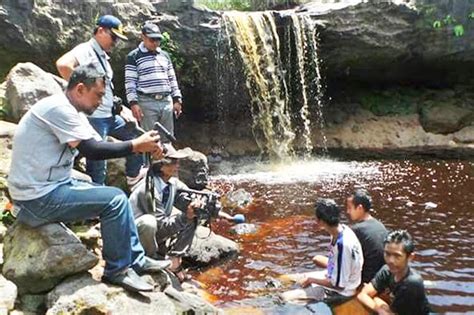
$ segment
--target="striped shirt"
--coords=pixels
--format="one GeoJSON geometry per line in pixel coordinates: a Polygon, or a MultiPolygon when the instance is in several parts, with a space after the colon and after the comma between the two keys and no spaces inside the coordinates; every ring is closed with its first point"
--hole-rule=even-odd
{"type": "Polygon", "coordinates": [[[127,62],[125,68],[125,84],[126,94],[128,102],[138,102],[138,93],[147,94],[171,94],[174,100],[182,97],[171,60],[168,53],[158,48],[156,52],[149,51],[142,42],[138,47],[127,55],[127,62]]]}

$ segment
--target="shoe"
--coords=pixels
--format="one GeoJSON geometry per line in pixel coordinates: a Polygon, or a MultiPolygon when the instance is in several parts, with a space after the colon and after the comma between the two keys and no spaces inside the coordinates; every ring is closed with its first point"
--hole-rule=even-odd
{"type": "Polygon", "coordinates": [[[147,274],[152,273],[159,272],[171,266],[171,261],[169,260],[156,260],[145,256],[145,261],[143,265],[143,266],[136,268],[137,273],[141,275],[147,273],[147,274]]]}
{"type": "Polygon", "coordinates": [[[148,171],[148,167],[146,167],[142,166],[137,176],[133,177],[129,176],[126,176],[127,181],[127,185],[131,188],[135,186],[139,181],[145,177],[148,171]]]}
{"type": "Polygon", "coordinates": [[[141,279],[137,273],[133,269],[129,268],[124,272],[121,272],[111,276],[103,276],[101,280],[105,283],[117,285],[129,291],[136,292],[150,292],[154,290],[154,286],[148,283],[141,279]]]}

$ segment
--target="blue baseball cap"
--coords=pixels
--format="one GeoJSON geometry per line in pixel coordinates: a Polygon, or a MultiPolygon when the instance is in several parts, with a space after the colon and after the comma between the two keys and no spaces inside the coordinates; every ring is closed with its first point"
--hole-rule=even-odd
{"type": "Polygon", "coordinates": [[[122,22],[116,17],[111,15],[104,15],[99,17],[96,23],[99,26],[110,29],[112,33],[122,40],[128,40],[128,39],[125,35],[122,22]]]}

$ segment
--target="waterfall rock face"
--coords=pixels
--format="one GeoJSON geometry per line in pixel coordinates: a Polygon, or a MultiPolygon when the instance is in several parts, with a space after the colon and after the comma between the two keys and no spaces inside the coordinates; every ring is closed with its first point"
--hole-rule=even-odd
{"type": "MultiPolygon", "coordinates": [[[[236,54],[231,55],[220,47],[235,49],[224,26],[222,14],[189,6],[167,7],[152,1],[103,1],[96,3],[81,1],[24,1],[4,0],[0,6],[0,25],[4,31],[0,36],[0,75],[5,75],[17,62],[30,60],[45,70],[55,73],[54,61],[67,50],[91,37],[95,18],[101,14],[113,14],[119,16],[130,31],[128,42],[120,42],[110,55],[115,75],[116,94],[123,95],[123,69],[126,54],[138,45],[141,22],[154,20],[164,32],[168,32],[177,47],[175,53],[182,60],[177,67],[178,80],[184,96],[184,115],[177,122],[177,137],[181,144],[190,146],[207,154],[215,147],[222,149],[224,155],[242,155],[272,150],[267,144],[272,140],[278,150],[283,139],[290,151],[312,142],[316,148],[326,145],[308,133],[309,129],[322,129],[318,121],[322,117],[314,117],[314,88],[307,89],[309,97],[300,96],[281,107],[288,111],[283,114],[264,108],[267,116],[251,99],[256,87],[248,77],[248,72],[242,64],[247,61],[236,54]],[[299,110],[304,102],[308,102],[308,110],[299,110]],[[262,126],[274,125],[269,133],[262,126]],[[255,129],[257,117],[263,123],[255,129]],[[289,116],[291,123],[282,118],[289,116]],[[302,113],[301,117],[296,117],[295,113],[302,113]]],[[[298,64],[296,43],[305,43],[296,34],[287,36],[286,28],[296,21],[293,15],[304,16],[316,23],[319,40],[318,55],[323,88],[330,98],[342,95],[341,90],[346,89],[350,95],[357,86],[418,85],[437,87],[469,82],[474,64],[474,33],[468,25],[473,22],[465,15],[474,9],[464,1],[416,1],[418,10],[399,3],[404,1],[373,1],[363,2],[354,0],[335,3],[324,7],[320,1],[289,11],[265,13],[265,24],[276,25],[270,34],[263,35],[267,43],[278,41],[282,51],[289,48],[291,54],[281,53],[282,63],[298,64]],[[464,25],[462,36],[454,35],[456,23],[443,21],[451,10],[458,23],[464,25]],[[442,28],[432,27],[435,19],[442,19],[442,28]]],[[[287,69],[277,72],[275,67],[264,67],[262,71],[263,78],[289,76],[295,82],[301,81],[301,65],[300,72],[287,69]]],[[[327,145],[338,147],[343,143],[351,144],[355,137],[344,138],[343,125],[337,133],[330,129],[333,138],[327,138],[327,145]]],[[[359,143],[352,148],[383,148],[383,143],[367,143],[366,139],[356,138],[359,143]]],[[[415,147],[408,136],[403,143],[395,133],[390,141],[394,146],[415,147]]],[[[342,125],[353,115],[352,108],[345,112],[337,117],[324,116],[331,121],[339,120],[342,125]]],[[[270,82],[268,91],[286,90],[270,82]]],[[[270,105],[278,102],[278,98],[265,95],[270,105]]],[[[301,91],[302,87],[289,87],[289,93],[301,91]]],[[[305,64],[308,71],[315,67],[305,64]]],[[[248,32],[256,31],[249,26],[248,32]]],[[[303,80],[308,85],[312,80],[303,80]]],[[[464,122],[456,128],[465,126],[464,122]]]]}

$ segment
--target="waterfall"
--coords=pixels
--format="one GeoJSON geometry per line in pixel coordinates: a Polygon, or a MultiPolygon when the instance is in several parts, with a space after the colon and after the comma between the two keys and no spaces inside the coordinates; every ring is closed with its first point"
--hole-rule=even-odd
{"type": "MultiPolygon", "coordinates": [[[[271,11],[246,13],[240,12],[227,12],[223,13],[220,44],[227,46],[227,59],[222,55],[222,48],[218,48],[218,63],[222,63],[218,70],[220,74],[233,64],[232,59],[239,58],[245,79],[245,85],[250,98],[250,110],[252,117],[252,129],[256,142],[263,152],[273,157],[282,158],[293,156],[297,150],[308,156],[313,152],[311,137],[311,121],[322,122],[321,81],[317,51],[317,36],[316,27],[309,17],[293,13],[288,16],[283,28],[276,24],[275,17],[271,11]],[[316,110],[316,116],[310,112],[316,110]]],[[[217,109],[222,113],[226,112],[221,103],[217,109]]],[[[218,98],[224,95],[221,87],[218,98]]],[[[223,78],[218,78],[220,84],[223,78]]]]}

